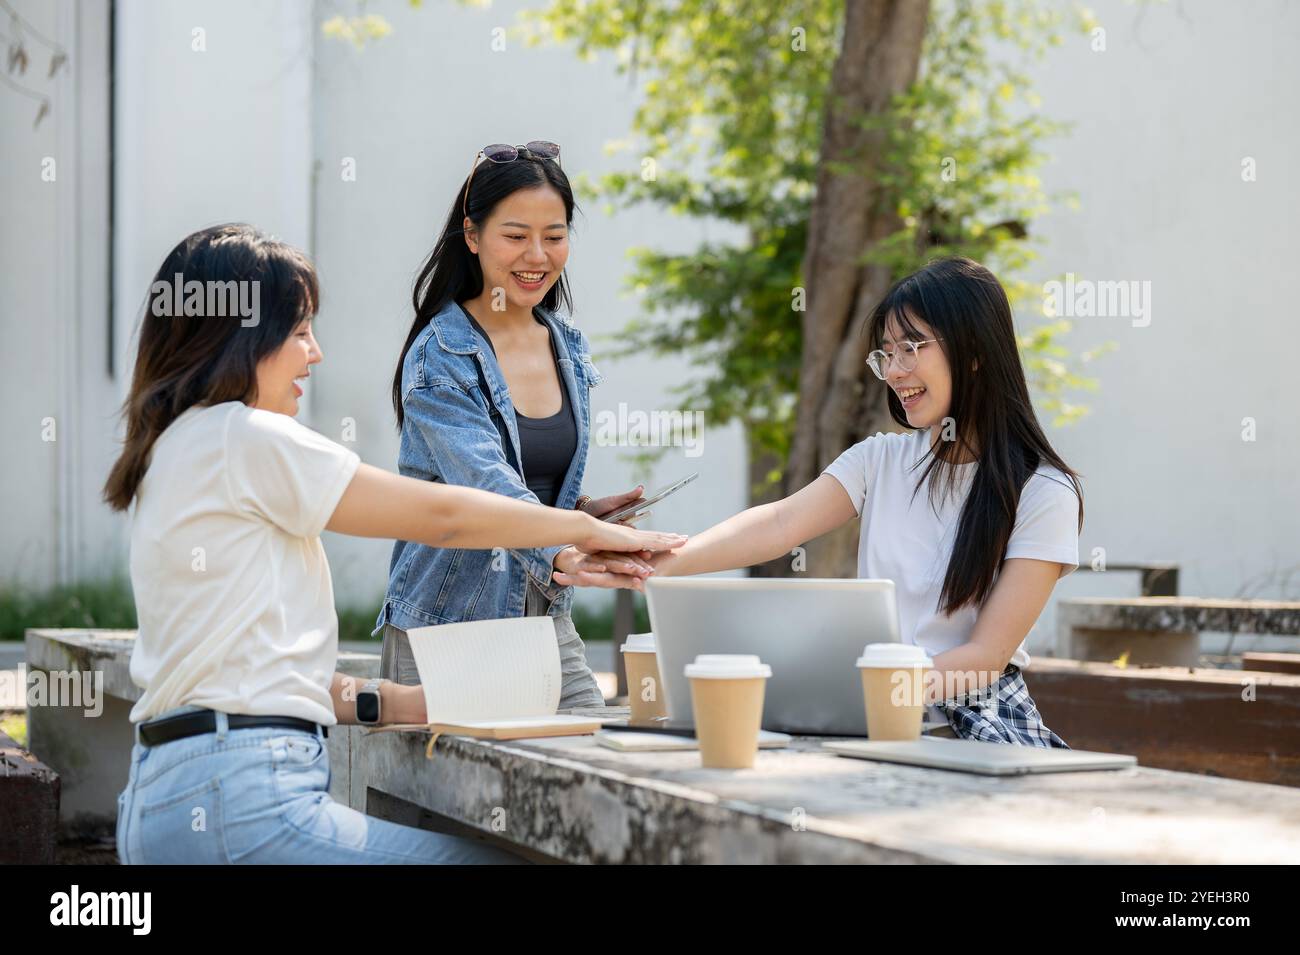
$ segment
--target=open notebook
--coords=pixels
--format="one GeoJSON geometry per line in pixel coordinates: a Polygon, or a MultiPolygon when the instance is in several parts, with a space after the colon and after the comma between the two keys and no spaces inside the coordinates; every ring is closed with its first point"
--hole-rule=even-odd
{"type": "Polygon", "coordinates": [[[560,660],[554,623],[549,615],[467,622],[413,629],[406,631],[424,691],[428,724],[384,724],[371,731],[431,730],[435,733],[501,739],[591,734],[602,726],[600,719],[556,714],[561,694],[560,660]]]}

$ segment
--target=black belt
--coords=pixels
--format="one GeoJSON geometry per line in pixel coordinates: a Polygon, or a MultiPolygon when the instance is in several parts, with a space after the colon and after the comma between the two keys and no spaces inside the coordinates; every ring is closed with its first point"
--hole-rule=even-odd
{"type": "MultiPolygon", "coordinates": [[[[198,710],[143,722],[139,726],[139,739],[145,746],[153,746],[199,734],[215,732],[217,727],[216,712],[211,710],[198,710]]],[[[262,727],[290,727],[315,733],[319,730],[328,737],[327,727],[299,718],[284,716],[268,716],[231,714],[227,717],[229,730],[262,727]]]]}

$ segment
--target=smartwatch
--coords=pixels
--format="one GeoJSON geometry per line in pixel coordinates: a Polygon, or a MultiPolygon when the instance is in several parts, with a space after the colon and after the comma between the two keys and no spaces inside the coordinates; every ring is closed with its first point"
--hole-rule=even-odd
{"type": "Polygon", "coordinates": [[[357,723],[372,725],[380,723],[381,713],[381,695],[379,691],[382,680],[372,679],[363,685],[357,694],[355,702],[357,723]]]}

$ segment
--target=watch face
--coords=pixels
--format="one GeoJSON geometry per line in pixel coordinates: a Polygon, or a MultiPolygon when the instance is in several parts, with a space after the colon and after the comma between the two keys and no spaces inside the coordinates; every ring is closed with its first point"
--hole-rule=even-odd
{"type": "Polygon", "coordinates": [[[361,691],[356,698],[356,714],[358,722],[367,723],[377,723],[380,715],[380,700],[379,693],[374,691],[361,691]]]}

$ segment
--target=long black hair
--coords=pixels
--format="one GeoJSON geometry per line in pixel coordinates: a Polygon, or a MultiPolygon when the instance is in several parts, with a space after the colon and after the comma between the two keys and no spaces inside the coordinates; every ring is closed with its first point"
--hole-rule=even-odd
{"type": "MultiPolygon", "coordinates": [[[[405,418],[402,402],[402,372],[407,353],[432,318],[450,301],[463,302],[483,292],[483,275],[478,256],[471,252],[464,238],[463,220],[467,215],[476,228],[481,229],[500,202],[518,190],[550,186],[559,194],[565,206],[566,224],[571,225],[576,205],[568,178],[556,161],[538,156],[521,149],[517,160],[503,164],[482,160],[473,173],[470,194],[466,200],[466,190],[471,184],[469,175],[458,191],[441,234],[416,279],[412,298],[415,315],[398,360],[392,383],[391,398],[399,431],[405,418]]],[[[572,297],[566,275],[562,272],[539,304],[550,312],[562,309],[572,313],[572,297]]]]}
{"type": "MultiPolygon", "coordinates": [[[[1041,464],[1053,466],[1066,477],[1079,501],[1077,522],[1083,523],[1082,491],[1077,476],[1054,451],[1036,420],[1017,346],[1010,304],[998,279],[987,269],[970,259],[955,257],[937,260],[895,284],[870,315],[867,326],[872,348],[879,348],[891,319],[912,340],[938,338],[952,372],[949,416],[953,419],[955,440],[933,443],[913,496],[937,468],[941,479],[931,483],[932,498],[940,487],[950,491],[957,483],[956,465],[973,452],[979,461],[960,518],[955,543],[939,599],[939,608],[948,615],[968,604],[978,606],[988,597],[1008,546],[1022,489],[1041,464]],[[933,332],[927,336],[915,327],[914,318],[925,322],[933,332]]],[[[891,418],[903,427],[912,428],[897,394],[890,387],[887,399],[891,418]]]]}
{"type": "Polygon", "coordinates": [[[103,499],[115,510],[127,510],[145,474],[154,442],[175,419],[193,405],[257,399],[257,364],[286,342],[303,319],[317,314],[320,293],[316,270],[304,253],[243,223],[214,226],[186,236],[168,253],[157,272],[146,300],[132,382],[122,412],[126,425],[125,443],[103,489],[103,499]],[[248,322],[227,307],[176,310],[173,305],[176,283],[187,289],[191,282],[233,290],[237,282],[251,283],[258,310],[256,321],[248,322]]]}

